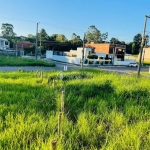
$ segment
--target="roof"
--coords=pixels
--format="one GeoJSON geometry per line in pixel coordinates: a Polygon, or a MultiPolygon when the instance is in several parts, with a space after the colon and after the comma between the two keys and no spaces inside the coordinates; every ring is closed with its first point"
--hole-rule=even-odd
{"type": "Polygon", "coordinates": [[[8,41],[8,40],[4,38],[0,38],[0,40],[7,41],[8,41]]]}

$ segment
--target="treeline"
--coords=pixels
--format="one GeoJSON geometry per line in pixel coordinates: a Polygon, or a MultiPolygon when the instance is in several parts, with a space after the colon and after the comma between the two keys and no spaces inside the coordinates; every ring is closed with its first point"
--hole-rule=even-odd
{"type": "MultiPolygon", "coordinates": [[[[85,43],[89,43],[89,42],[93,41],[96,43],[102,43],[121,44],[126,45],[126,53],[133,54],[138,54],[139,52],[141,42],[142,38],[142,35],[139,33],[134,36],[132,42],[126,43],[124,41],[120,41],[120,40],[114,37],[111,38],[109,42],[108,39],[108,32],[104,33],[102,33],[93,25],[88,28],[84,38],[85,43]]],[[[41,29],[38,34],[38,47],[43,51],[47,49],[47,47],[43,44],[46,43],[55,42],[61,44],[65,44],[67,45],[67,49],[74,49],[74,48],[83,46],[83,39],[79,38],[81,37],[75,33],[73,33],[70,40],[66,38],[67,37],[63,34],[56,34],[48,35],[45,29],[41,29]],[[40,47],[40,43],[41,41],[41,45],[40,47]]],[[[17,35],[13,30],[14,28],[12,24],[4,23],[3,23],[1,28],[2,32],[1,31],[2,36],[0,37],[7,38],[10,42],[10,47],[13,47],[13,44],[18,42],[27,41],[32,42],[30,43],[35,43],[36,39],[36,36],[29,33],[27,37],[23,36],[17,36],[17,35]]],[[[146,47],[149,41],[149,37],[150,36],[146,35],[145,40],[145,45],[146,47]]],[[[29,48],[34,49],[34,45],[29,48]]]]}

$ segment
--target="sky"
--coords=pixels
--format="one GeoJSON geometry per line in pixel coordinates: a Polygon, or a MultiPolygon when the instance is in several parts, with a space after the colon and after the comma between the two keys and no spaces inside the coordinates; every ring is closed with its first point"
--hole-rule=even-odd
{"type": "MultiPolygon", "coordinates": [[[[82,39],[85,32],[87,32],[89,26],[94,25],[102,33],[108,32],[108,41],[113,37],[117,38],[121,41],[125,41],[127,43],[133,41],[133,37],[137,34],[142,33],[144,26],[145,15],[150,15],[150,0],[92,0],[94,1],[86,0],[0,0],[0,28],[3,23],[11,23],[14,27],[14,32],[19,36],[26,36],[30,34],[36,35],[36,26],[39,21],[38,31],[44,27],[48,35],[57,34],[63,34],[68,38],[66,39],[71,39],[72,32],[78,34],[82,39]]],[[[150,35],[150,19],[148,19],[147,24],[146,33],[150,35]]],[[[0,31],[1,34],[1,28],[0,31]]]]}

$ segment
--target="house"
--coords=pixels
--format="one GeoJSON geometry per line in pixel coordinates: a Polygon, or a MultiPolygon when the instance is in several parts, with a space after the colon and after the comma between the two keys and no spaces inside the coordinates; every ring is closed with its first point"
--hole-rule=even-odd
{"type": "MultiPolygon", "coordinates": [[[[66,62],[76,64],[78,64],[78,66],[81,62],[83,51],[83,47],[79,48],[81,47],[77,48],[77,50],[71,50],[68,52],[64,52],[60,54],[60,51],[59,53],[51,50],[46,50],[46,58],[49,59],[50,59],[58,61],[66,62]]],[[[89,53],[90,51],[91,53],[91,48],[84,48],[84,62],[86,58],[89,53]]]]}
{"type": "Polygon", "coordinates": [[[83,51],[83,47],[78,47],[77,50],[71,50],[68,52],[61,52],[61,55],[60,52],[56,52],[52,50],[50,51],[47,50],[46,53],[46,58],[48,58],[59,61],[72,63],[77,64],[81,64],[82,57],[85,59],[82,61],[86,64],[90,64],[105,65],[128,65],[129,63],[133,63],[137,60],[125,59],[125,55],[126,47],[125,45],[113,44],[106,43],[96,44],[93,42],[92,42],[88,44],[85,44],[84,52],[83,51]],[[97,55],[98,57],[97,59],[93,59],[88,57],[88,55],[97,55]],[[83,56],[84,53],[84,57],[83,56]]]}
{"type": "Polygon", "coordinates": [[[2,50],[6,50],[10,48],[10,43],[7,39],[3,38],[0,38],[0,49],[2,50]]]}
{"type": "Polygon", "coordinates": [[[36,44],[32,43],[28,42],[30,41],[22,41],[20,42],[14,43],[13,45],[13,49],[17,50],[15,49],[23,50],[25,48],[29,48],[34,45],[36,44]]]}
{"type": "Polygon", "coordinates": [[[105,43],[96,43],[92,42],[88,44],[85,44],[85,47],[91,47],[93,50],[93,52],[98,53],[104,53],[106,54],[108,58],[112,58],[112,56],[115,56],[116,60],[120,61],[124,61],[124,58],[126,50],[126,45],[115,44],[105,43]]]}

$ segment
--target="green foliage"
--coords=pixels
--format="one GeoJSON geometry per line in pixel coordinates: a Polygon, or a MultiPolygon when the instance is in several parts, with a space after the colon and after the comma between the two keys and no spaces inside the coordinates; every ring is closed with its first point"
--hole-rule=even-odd
{"type": "Polygon", "coordinates": [[[18,57],[8,56],[10,57],[4,56],[0,56],[0,66],[48,66],[52,67],[56,65],[52,63],[47,63],[43,61],[37,61],[37,63],[34,61],[36,60],[24,58],[18,57]]]}
{"type": "Polygon", "coordinates": [[[9,39],[15,36],[16,35],[13,31],[13,27],[14,28],[12,24],[4,23],[2,23],[2,27],[1,28],[2,32],[1,32],[3,37],[9,39]]]}
{"type": "Polygon", "coordinates": [[[112,37],[110,40],[110,43],[113,44],[120,44],[120,41],[116,38],[112,37]]]}
{"type": "Polygon", "coordinates": [[[139,33],[135,35],[133,39],[132,52],[132,54],[138,54],[139,52],[142,39],[142,35],[139,33]]]}
{"type": "Polygon", "coordinates": [[[108,32],[101,34],[101,33],[93,24],[91,27],[90,25],[86,34],[86,40],[89,42],[94,41],[96,43],[102,43],[103,39],[105,42],[108,37],[108,32]]]}
{"type": "Polygon", "coordinates": [[[32,35],[33,34],[28,34],[27,38],[27,42],[28,41],[32,43],[35,43],[36,39],[36,36],[32,35]]]}
{"type": "Polygon", "coordinates": [[[56,38],[56,41],[60,42],[64,43],[62,42],[67,42],[67,37],[66,39],[65,35],[61,34],[58,34],[56,38]]]}
{"type": "Polygon", "coordinates": [[[98,59],[98,56],[96,55],[88,55],[87,58],[92,59],[98,59]]]}
{"type": "Polygon", "coordinates": [[[126,45],[126,53],[131,54],[132,54],[132,42],[128,43],[126,45]]]}
{"type": "Polygon", "coordinates": [[[71,39],[71,43],[74,44],[82,44],[82,39],[81,41],[80,36],[78,36],[74,33],[73,32],[71,39]]]}
{"type": "Polygon", "coordinates": [[[18,72],[0,72],[0,149],[3,150],[7,149],[11,150],[32,149],[49,150],[51,140],[57,140],[57,148],[62,150],[99,149],[129,149],[133,150],[138,149],[145,150],[149,149],[150,141],[150,135],[149,131],[150,123],[150,103],[149,99],[150,89],[149,79],[145,78],[137,78],[133,76],[120,75],[98,70],[81,70],[77,71],[61,72],[68,79],[64,81],[55,78],[59,76],[60,72],[55,71],[47,72],[43,72],[43,78],[40,77],[40,72],[28,72],[19,70],[18,72]],[[58,121],[58,112],[60,111],[61,99],[61,93],[62,85],[65,85],[65,111],[62,116],[61,129],[61,136],[59,137],[57,133],[58,121]],[[53,79],[56,79],[56,89],[53,88],[53,79]]]}
{"type": "Polygon", "coordinates": [[[45,41],[49,40],[49,37],[45,30],[45,29],[42,28],[40,31],[39,35],[38,36],[39,41],[42,40],[40,41],[45,41]]]}

